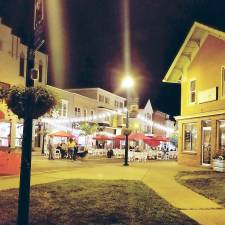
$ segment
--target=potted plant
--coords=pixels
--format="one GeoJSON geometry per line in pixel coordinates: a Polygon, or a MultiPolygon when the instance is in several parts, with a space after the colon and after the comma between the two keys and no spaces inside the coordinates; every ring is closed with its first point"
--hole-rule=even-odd
{"type": "Polygon", "coordinates": [[[213,170],[216,171],[221,172],[225,172],[225,153],[221,154],[217,153],[213,158],[213,170]]]}

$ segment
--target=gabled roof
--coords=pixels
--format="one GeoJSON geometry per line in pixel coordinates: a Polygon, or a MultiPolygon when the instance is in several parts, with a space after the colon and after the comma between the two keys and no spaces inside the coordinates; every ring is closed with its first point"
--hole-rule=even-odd
{"type": "Polygon", "coordinates": [[[225,41],[225,33],[221,31],[215,29],[199,23],[195,22],[191,28],[180,49],[171,66],[170,67],[163,80],[163,82],[176,83],[181,83],[182,77],[183,74],[186,69],[191,63],[201,47],[205,41],[208,35],[211,35],[225,41]]]}
{"type": "Polygon", "coordinates": [[[148,110],[149,112],[153,113],[152,105],[151,104],[150,99],[149,99],[146,104],[144,108],[144,110],[148,110]]]}

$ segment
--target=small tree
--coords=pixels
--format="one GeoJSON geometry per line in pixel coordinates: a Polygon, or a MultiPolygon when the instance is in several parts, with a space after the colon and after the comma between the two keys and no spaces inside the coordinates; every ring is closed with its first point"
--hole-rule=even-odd
{"type": "Polygon", "coordinates": [[[92,123],[84,122],[80,124],[81,134],[81,135],[85,136],[85,147],[87,147],[87,136],[94,134],[97,131],[99,127],[100,126],[96,123],[92,123]]]}

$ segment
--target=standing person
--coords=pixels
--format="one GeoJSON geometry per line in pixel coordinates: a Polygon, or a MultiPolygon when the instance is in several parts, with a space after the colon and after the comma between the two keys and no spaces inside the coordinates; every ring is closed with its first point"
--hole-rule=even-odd
{"type": "Polygon", "coordinates": [[[67,144],[68,148],[68,158],[72,160],[73,160],[74,152],[75,143],[73,139],[71,138],[69,138],[69,140],[67,144]]]}
{"type": "Polygon", "coordinates": [[[47,159],[52,160],[54,160],[53,153],[53,147],[52,138],[50,137],[48,141],[48,147],[47,145],[49,153],[49,158],[47,159]]]}
{"type": "Polygon", "coordinates": [[[76,160],[77,156],[78,149],[78,145],[76,141],[75,140],[74,151],[73,160],[76,160]]]}

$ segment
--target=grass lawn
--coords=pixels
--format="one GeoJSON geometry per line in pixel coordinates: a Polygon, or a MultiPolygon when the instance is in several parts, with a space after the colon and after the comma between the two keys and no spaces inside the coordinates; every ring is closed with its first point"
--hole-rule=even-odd
{"type": "Polygon", "coordinates": [[[188,187],[194,191],[199,193],[210,199],[211,199],[224,206],[225,206],[225,173],[221,173],[213,171],[196,171],[188,172],[184,171],[186,172],[181,172],[176,176],[176,180],[182,184],[188,187]]]}
{"type": "MultiPolygon", "coordinates": [[[[172,224],[181,225],[198,224],[180,212],[169,204],[141,182],[135,181],[129,181],[123,180],[117,181],[95,180],[82,180],[76,179],[74,180],[67,180],[46,184],[32,186],[31,193],[31,201],[30,224],[45,225],[56,224],[63,225],[72,224],[70,225],[87,224],[115,224],[144,225],[153,224],[158,225],[163,224],[167,225],[172,224]]],[[[0,224],[15,224],[17,209],[17,201],[18,189],[13,189],[0,192],[0,224]]]]}

